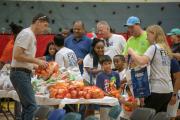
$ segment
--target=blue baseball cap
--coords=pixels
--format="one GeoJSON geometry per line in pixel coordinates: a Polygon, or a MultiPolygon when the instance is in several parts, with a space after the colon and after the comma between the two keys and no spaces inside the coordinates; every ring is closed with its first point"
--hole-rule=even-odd
{"type": "Polygon", "coordinates": [[[173,35],[180,35],[180,29],[178,28],[174,28],[168,33],[166,34],[170,36],[173,35]]]}
{"type": "Polygon", "coordinates": [[[125,25],[123,26],[132,26],[136,24],[140,24],[140,19],[139,18],[135,16],[132,16],[128,18],[125,25]]]}

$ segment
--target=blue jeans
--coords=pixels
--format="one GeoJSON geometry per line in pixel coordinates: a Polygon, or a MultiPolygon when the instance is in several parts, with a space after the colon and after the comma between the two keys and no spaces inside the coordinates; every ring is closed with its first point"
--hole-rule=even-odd
{"type": "Polygon", "coordinates": [[[14,112],[16,120],[21,120],[21,103],[17,101],[15,101],[14,110],[14,112]]]}
{"type": "Polygon", "coordinates": [[[35,100],[35,96],[31,83],[31,73],[27,73],[23,71],[11,71],[10,74],[10,79],[19,97],[20,101],[22,105],[22,110],[21,119],[24,120],[33,120],[34,115],[37,108],[36,102],[35,100]]]}

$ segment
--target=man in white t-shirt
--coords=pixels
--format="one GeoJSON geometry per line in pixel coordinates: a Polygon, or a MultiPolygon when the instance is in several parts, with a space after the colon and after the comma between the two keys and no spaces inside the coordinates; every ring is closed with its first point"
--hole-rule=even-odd
{"type": "Polygon", "coordinates": [[[10,79],[19,97],[20,101],[22,105],[22,110],[21,119],[24,120],[32,120],[37,107],[35,99],[35,95],[31,84],[31,77],[32,71],[34,64],[38,65],[39,67],[46,68],[47,66],[47,62],[39,59],[35,58],[36,48],[36,43],[37,43],[35,35],[43,33],[46,29],[47,31],[49,21],[48,17],[43,14],[39,14],[35,16],[32,21],[32,25],[28,28],[24,29],[20,32],[16,38],[14,45],[13,52],[12,61],[11,66],[10,79]]]}
{"type": "Polygon", "coordinates": [[[70,49],[66,47],[64,47],[64,37],[61,35],[56,35],[54,38],[54,42],[56,46],[56,49],[59,51],[56,53],[55,60],[59,65],[61,67],[65,67],[65,68],[78,66],[77,62],[77,58],[74,52],[75,51],[73,51],[70,49]]]}
{"type": "Polygon", "coordinates": [[[105,55],[109,55],[111,58],[112,60],[114,56],[117,55],[122,54],[123,51],[125,46],[126,42],[125,38],[121,35],[114,34],[110,32],[110,28],[109,24],[105,21],[101,21],[97,23],[97,31],[98,33],[102,38],[105,42],[105,55]]]}

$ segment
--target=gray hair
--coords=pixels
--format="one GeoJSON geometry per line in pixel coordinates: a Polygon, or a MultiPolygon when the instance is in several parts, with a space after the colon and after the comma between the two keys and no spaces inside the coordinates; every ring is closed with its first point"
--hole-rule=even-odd
{"type": "Polygon", "coordinates": [[[101,25],[104,26],[106,26],[110,31],[110,26],[107,21],[100,21],[97,23],[97,27],[101,25]]]}

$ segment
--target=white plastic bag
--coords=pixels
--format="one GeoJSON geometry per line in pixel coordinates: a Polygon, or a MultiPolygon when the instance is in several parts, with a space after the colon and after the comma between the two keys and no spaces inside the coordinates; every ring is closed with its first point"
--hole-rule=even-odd
{"type": "Polygon", "coordinates": [[[5,76],[4,79],[3,90],[13,90],[14,88],[10,80],[9,76],[5,76]]]}

